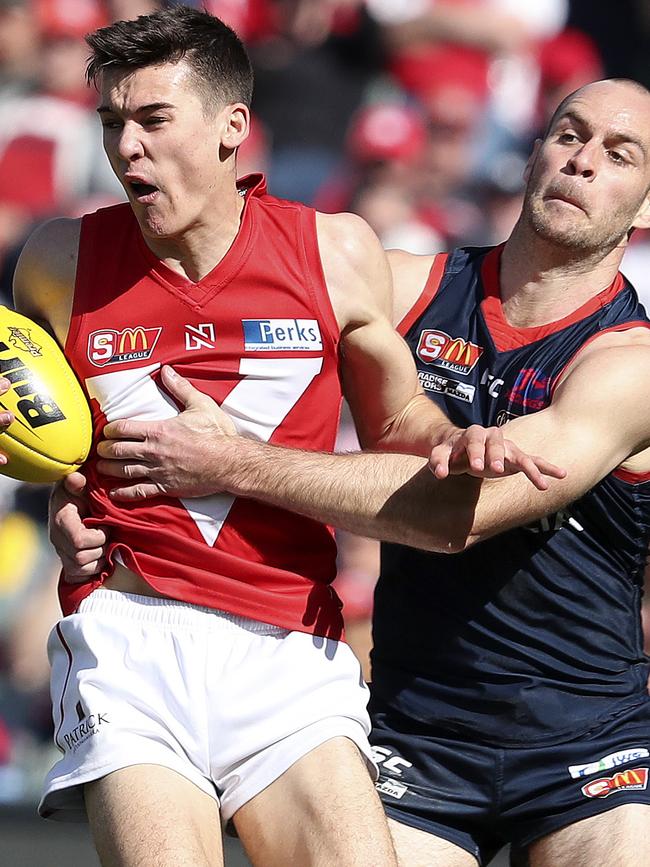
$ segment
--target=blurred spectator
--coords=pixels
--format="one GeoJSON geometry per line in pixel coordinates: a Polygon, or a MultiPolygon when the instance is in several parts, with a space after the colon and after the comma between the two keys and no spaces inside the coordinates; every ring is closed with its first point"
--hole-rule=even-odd
{"type": "Polygon", "coordinates": [[[60,37],[65,38],[76,38],[79,42],[85,34],[108,23],[108,18],[104,4],[99,0],[32,0],[32,5],[42,34],[52,38],[60,37]]]}
{"type": "Polygon", "coordinates": [[[11,94],[23,93],[31,89],[35,81],[39,43],[39,35],[35,18],[32,11],[30,0],[0,0],[0,100],[11,94]]]}
{"type": "Polygon", "coordinates": [[[10,794],[13,799],[33,798],[37,794],[41,775],[50,753],[51,719],[49,701],[49,667],[46,650],[47,635],[60,615],[56,590],[56,578],[60,566],[48,541],[45,524],[48,491],[41,487],[21,485],[0,476],[0,767],[6,761],[4,770],[0,770],[0,802],[7,801],[10,794]]]}
{"type": "Polygon", "coordinates": [[[391,71],[404,86],[418,95],[425,105],[448,90],[474,102],[476,122],[484,112],[483,152],[490,154],[503,145],[508,146],[528,134],[536,111],[539,74],[537,47],[542,40],[555,36],[562,30],[568,13],[567,0],[529,0],[525,4],[514,0],[384,0],[368,0],[370,12],[383,25],[387,40],[392,49],[391,71]]]}
{"type": "Polygon", "coordinates": [[[425,155],[428,141],[428,129],[423,113],[410,105],[392,101],[373,104],[358,111],[353,118],[346,138],[345,159],[336,172],[318,192],[315,199],[315,207],[328,212],[351,210],[363,217],[373,228],[386,248],[399,247],[414,253],[426,253],[443,245],[443,238],[419,216],[418,210],[421,188],[420,170],[425,155]]]}
{"type": "Polygon", "coordinates": [[[380,68],[381,57],[377,29],[362,6],[340,0],[275,0],[267,31],[250,46],[256,73],[255,112],[269,132],[272,144],[269,178],[271,192],[275,195],[312,203],[317,190],[337,165],[350,118],[359,105],[371,78],[380,68]]]}
{"type": "Polygon", "coordinates": [[[604,74],[603,63],[595,42],[584,33],[573,28],[567,28],[560,33],[540,43],[538,57],[540,68],[540,82],[538,102],[538,127],[545,127],[559,103],[572,92],[587,83],[602,78],[604,74]]]}
{"type": "Polygon", "coordinates": [[[106,20],[99,5],[91,3],[67,3],[62,0],[40,0],[37,7],[40,15],[41,46],[38,61],[36,87],[29,93],[0,98],[0,258],[23,237],[34,220],[70,209],[75,201],[95,192],[110,193],[120,199],[124,196],[103,155],[101,145],[101,128],[93,110],[97,96],[84,85],[84,74],[87,50],[81,36],[91,27],[106,20]]]}
{"type": "Polygon", "coordinates": [[[162,8],[163,4],[154,0],[107,0],[106,7],[110,21],[127,20],[134,19],[141,15],[150,14],[162,8]]]}

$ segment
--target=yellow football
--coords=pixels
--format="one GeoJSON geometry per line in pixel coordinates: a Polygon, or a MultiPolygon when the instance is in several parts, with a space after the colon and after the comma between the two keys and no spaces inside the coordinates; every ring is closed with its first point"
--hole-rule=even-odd
{"type": "Polygon", "coordinates": [[[0,306],[0,374],[12,383],[11,389],[0,396],[0,406],[14,414],[15,419],[0,436],[0,449],[8,458],[8,463],[0,467],[0,472],[19,480],[40,483],[52,482],[79,468],[87,457],[92,441],[92,422],[87,400],[79,383],[55,339],[36,323],[9,308],[0,306]]]}

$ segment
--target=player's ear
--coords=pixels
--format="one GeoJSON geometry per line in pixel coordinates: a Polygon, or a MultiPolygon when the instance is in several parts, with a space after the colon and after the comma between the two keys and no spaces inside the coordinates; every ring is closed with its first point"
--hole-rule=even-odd
{"type": "Polygon", "coordinates": [[[637,213],[635,218],[630,228],[641,228],[646,229],[650,228],[650,189],[645,198],[641,207],[637,213]]]}
{"type": "Polygon", "coordinates": [[[524,171],[523,177],[526,184],[530,178],[535,161],[536,161],[539,150],[542,144],[542,139],[539,138],[535,140],[533,149],[527,161],[524,171]]]}
{"type": "Polygon", "coordinates": [[[236,103],[228,106],[224,113],[221,137],[221,142],[222,146],[230,150],[234,150],[242,144],[249,135],[250,127],[250,110],[244,103],[236,103]]]}

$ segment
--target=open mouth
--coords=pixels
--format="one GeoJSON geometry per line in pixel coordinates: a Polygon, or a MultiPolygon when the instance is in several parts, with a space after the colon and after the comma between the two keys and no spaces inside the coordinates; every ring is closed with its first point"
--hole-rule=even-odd
{"type": "Polygon", "coordinates": [[[130,182],[130,186],[133,191],[136,198],[139,199],[145,199],[152,196],[159,191],[156,186],[141,182],[130,182]]]}

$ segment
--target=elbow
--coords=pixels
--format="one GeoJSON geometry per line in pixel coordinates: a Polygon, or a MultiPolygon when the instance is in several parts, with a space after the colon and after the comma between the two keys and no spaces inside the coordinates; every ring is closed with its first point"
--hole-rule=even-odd
{"type": "Polygon", "coordinates": [[[422,528],[417,534],[417,539],[410,543],[414,547],[430,552],[450,555],[462,553],[470,548],[480,540],[478,536],[454,530],[450,530],[442,534],[439,527],[433,530],[422,528]]]}
{"type": "Polygon", "coordinates": [[[423,529],[426,540],[426,549],[445,554],[460,554],[468,550],[494,533],[476,526],[475,516],[466,515],[462,516],[450,509],[446,516],[443,524],[438,523],[434,516],[423,529]]]}

